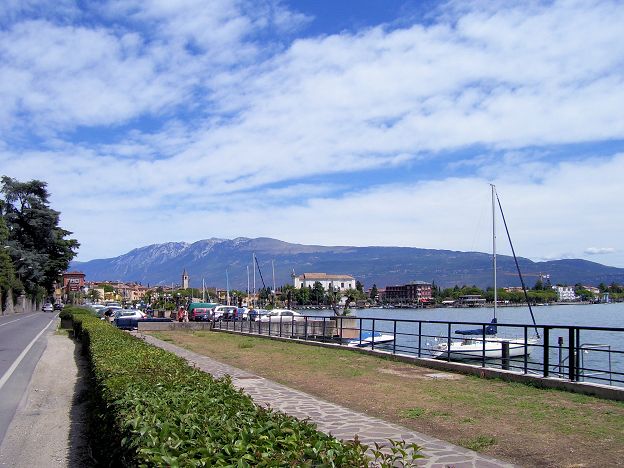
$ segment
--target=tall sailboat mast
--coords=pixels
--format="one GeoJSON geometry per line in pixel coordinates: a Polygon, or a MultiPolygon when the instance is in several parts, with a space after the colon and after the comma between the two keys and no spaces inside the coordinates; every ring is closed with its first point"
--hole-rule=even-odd
{"type": "Polygon", "coordinates": [[[255,307],[256,289],[256,267],[255,262],[256,264],[255,257],[255,253],[256,252],[252,253],[252,259],[253,279],[253,294],[252,299],[254,307],[255,307]]]}
{"type": "Polygon", "coordinates": [[[492,232],[493,254],[493,266],[494,300],[494,319],[496,319],[497,307],[497,270],[496,247],[496,219],[495,210],[496,206],[495,202],[496,190],[494,184],[490,184],[491,185],[492,203],[492,232]]]}
{"type": "Polygon", "coordinates": [[[228,270],[226,267],[226,301],[227,305],[230,305],[230,301],[229,286],[229,279],[228,270]]]}
{"type": "Polygon", "coordinates": [[[251,306],[250,305],[250,301],[249,299],[250,293],[250,282],[249,269],[249,265],[247,265],[247,307],[251,306]]]}

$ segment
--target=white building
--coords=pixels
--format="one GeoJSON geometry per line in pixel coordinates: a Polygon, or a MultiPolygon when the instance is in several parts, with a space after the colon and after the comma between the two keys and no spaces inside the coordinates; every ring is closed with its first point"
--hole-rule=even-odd
{"type": "Polygon", "coordinates": [[[331,274],[321,273],[305,273],[298,276],[294,276],[294,286],[297,290],[302,287],[314,287],[315,282],[319,281],[325,290],[333,289],[335,291],[343,291],[356,288],[356,280],[350,275],[331,274]]]}
{"type": "Polygon", "coordinates": [[[574,287],[570,286],[557,286],[556,288],[558,295],[558,301],[573,301],[577,299],[576,295],[575,294],[574,287]]]}

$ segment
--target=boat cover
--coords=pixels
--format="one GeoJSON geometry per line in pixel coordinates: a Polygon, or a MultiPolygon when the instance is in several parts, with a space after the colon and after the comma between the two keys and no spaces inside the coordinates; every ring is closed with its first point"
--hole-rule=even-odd
{"type": "Polygon", "coordinates": [[[362,331],[360,337],[355,339],[357,341],[361,341],[375,337],[380,337],[381,335],[381,333],[379,332],[375,332],[373,335],[373,332],[369,331],[362,331]]]}
{"type": "MultiPolygon", "coordinates": [[[[476,328],[478,329],[460,330],[456,330],[454,333],[464,335],[483,335],[483,328],[476,328]]],[[[485,335],[495,335],[497,332],[497,325],[496,327],[497,319],[493,318],[490,325],[485,327],[485,335]]]]}

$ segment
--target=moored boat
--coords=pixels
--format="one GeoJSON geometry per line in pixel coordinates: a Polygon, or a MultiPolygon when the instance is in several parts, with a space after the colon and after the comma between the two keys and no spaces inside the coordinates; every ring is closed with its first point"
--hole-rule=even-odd
{"type": "Polygon", "coordinates": [[[385,344],[391,343],[395,339],[393,335],[379,332],[362,331],[359,337],[351,339],[347,341],[347,346],[352,347],[359,347],[364,348],[385,344]]]}

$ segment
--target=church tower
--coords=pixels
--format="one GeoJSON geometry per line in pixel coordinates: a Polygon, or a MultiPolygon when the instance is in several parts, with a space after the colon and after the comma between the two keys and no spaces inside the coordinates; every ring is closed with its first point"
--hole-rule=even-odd
{"type": "Polygon", "coordinates": [[[185,268],[182,275],[182,288],[185,289],[189,289],[189,276],[185,268]]]}

